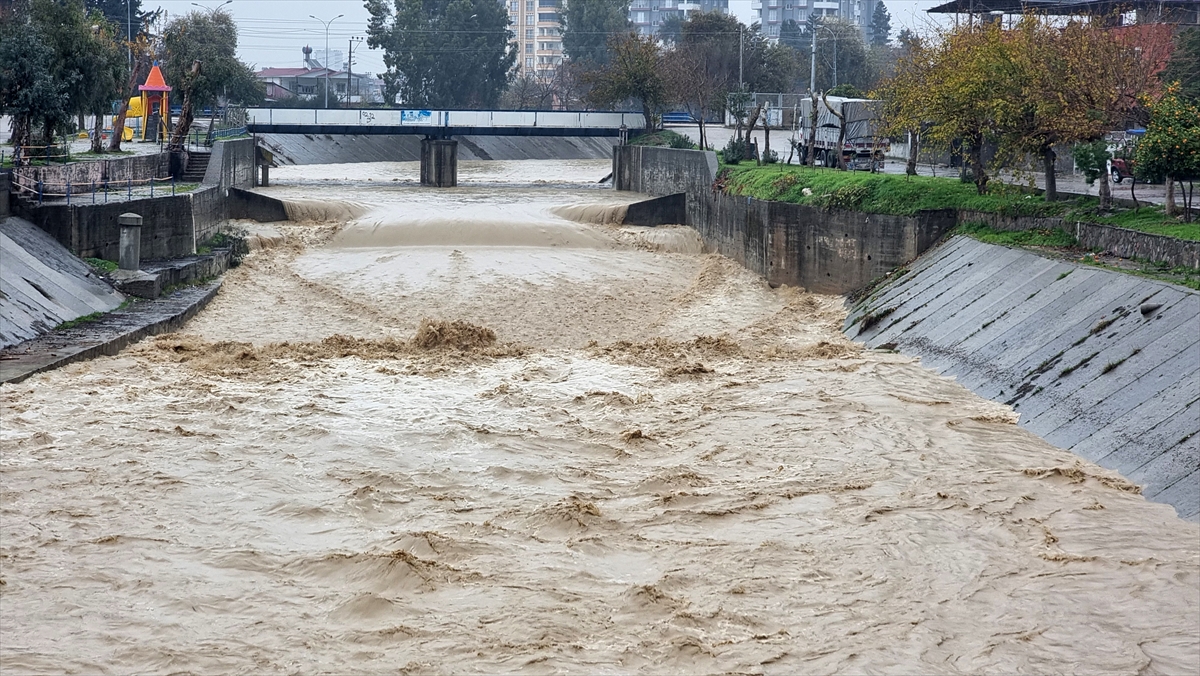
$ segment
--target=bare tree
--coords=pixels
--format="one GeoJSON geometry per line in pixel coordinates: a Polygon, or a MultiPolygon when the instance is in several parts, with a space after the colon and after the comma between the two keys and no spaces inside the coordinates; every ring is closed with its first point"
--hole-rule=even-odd
{"type": "Polygon", "coordinates": [[[729,71],[724,62],[702,43],[681,45],[667,55],[665,63],[670,97],[680,103],[698,123],[700,145],[702,149],[708,148],[705,120],[707,113],[724,108],[723,96],[730,86],[729,71]]]}

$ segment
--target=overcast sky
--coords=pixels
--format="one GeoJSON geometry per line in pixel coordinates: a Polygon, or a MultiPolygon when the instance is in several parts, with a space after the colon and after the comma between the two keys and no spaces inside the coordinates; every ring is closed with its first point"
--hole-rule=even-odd
{"type": "MultiPolygon", "coordinates": [[[[239,25],[239,57],[256,68],[273,67],[300,67],[302,63],[302,47],[307,44],[317,50],[325,48],[325,26],[309,16],[314,15],[326,20],[341,14],[345,16],[332,22],[329,31],[329,49],[346,51],[350,37],[364,35],[368,14],[361,0],[235,0],[222,9],[233,16],[239,25]]],[[[884,0],[892,16],[893,38],[901,28],[908,27],[917,30],[929,23],[930,17],[923,11],[947,0],[884,0]]],[[[356,47],[354,69],[376,73],[384,70],[382,52],[369,50],[364,44],[356,47]]],[[[143,7],[161,7],[172,16],[199,10],[190,0],[143,0],[143,7]]],[[[730,11],[747,24],[756,19],[750,0],[730,0],[730,11]]],[[[214,8],[221,4],[221,0],[210,0],[197,3],[214,8]]]]}

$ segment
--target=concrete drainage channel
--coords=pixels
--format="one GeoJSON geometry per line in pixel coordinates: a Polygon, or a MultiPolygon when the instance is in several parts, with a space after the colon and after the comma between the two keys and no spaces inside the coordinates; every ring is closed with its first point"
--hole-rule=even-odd
{"type": "Polygon", "coordinates": [[[924,364],[957,380],[983,397],[1008,403],[1021,414],[1020,424],[1046,440],[1143,484],[1146,498],[1173,505],[1182,518],[1200,521],[1200,293],[1179,286],[1039,256],[1023,250],[988,244],[958,235],[930,251],[855,304],[844,328],[848,336],[875,348],[886,347],[921,356],[924,364]]]}

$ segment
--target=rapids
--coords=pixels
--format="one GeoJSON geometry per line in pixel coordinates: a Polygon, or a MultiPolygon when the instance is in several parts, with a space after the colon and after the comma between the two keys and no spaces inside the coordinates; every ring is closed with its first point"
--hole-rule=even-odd
{"type": "Polygon", "coordinates": [[[842,299],[769,286],[737,265],[709,252],[689,228],[622,228],[611,216],[636,197],[597,187],[606,162],[464,162],[457,190],[420,189],[413,163],[285,167],[266,192],[288,201],[292,218],[228,275],[219,296],[181,331],[0,389],[0,667],[6,673],[549,673],[1191,673],[1200,659],[1200,529],[1139,495],[1135,486],[1018,428],[1011,408],[982,399],[903,354],[863,349],[841,335],[842,299]]]}

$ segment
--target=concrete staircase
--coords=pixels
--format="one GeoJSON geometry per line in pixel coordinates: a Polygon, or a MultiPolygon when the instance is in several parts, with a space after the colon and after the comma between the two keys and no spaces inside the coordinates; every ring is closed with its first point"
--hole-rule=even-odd
{"type": "Polygon", "coordinates": [[[199,183],[203,181],[211,156],[211,152],[190,152],[188,156],[188,161],[180,180],[185,183],[199,183]]]}

